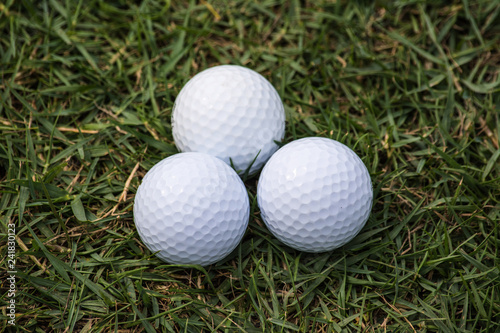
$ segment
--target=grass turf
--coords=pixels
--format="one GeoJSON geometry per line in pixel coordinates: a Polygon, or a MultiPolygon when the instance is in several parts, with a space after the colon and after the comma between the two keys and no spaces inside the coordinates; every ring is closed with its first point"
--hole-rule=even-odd
{"type": "Polygon", "coordinates": [[[16,326],[8,326],[8,291],[2,290],[0,330],[27,332],[75,331],[86,332],[412,332],[500,332],[500,146],[500,4],[495,1],[395,1],[391,3],[358,1],[134,1],[9,0],[0,3],[0,57],[1,61],[0,106],[0,237],[2,287],[8,286],[8,223],[16,225],[16,326]],[[149,253],[137,237],[132,212],[134,194],[144,174],[158,161],[176,152],[171,133],[170,115],[175,97],[187,79],[209,66],[228,63],[245,65],[261,73],[276,86],[287,108],[286,142],[305,136],[331,137],[347,144],[359,154],[372,175],[375,197],[372,215],[362,232],[347,246],[325,254],[306,254],[287,248],[270,235],[260,219],[255,197],[257,177],[246,180],[252,207],[248,232],[229,260],[206,268],[165,265],[149,253]]]}

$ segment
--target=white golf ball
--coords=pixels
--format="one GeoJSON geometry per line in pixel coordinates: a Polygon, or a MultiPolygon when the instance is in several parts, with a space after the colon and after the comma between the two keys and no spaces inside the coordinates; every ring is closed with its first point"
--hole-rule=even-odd
{"type": "Polygon", "coordinates": [[[134,204],[134,220],[139,234],[144,244],[161,259],[166,262],[176,264],[197,264],[205,266],[221,260],[234,250],[242,238],[248,224],[249,214],[249,199],[244,185],[239,176],[221,160],[206,154],[193,152],[176,154],[159,162],[146,174],[136,193],[134,204]]]}
{"type": "Polygon", "coordinates": [[[369,216],[372,206],[373,192],[369,172],[359,157],[345,145],[327,138],[304,138],[292,142],[284,146],[273,155],[263,169],[258,183],[257,196],[262,218],[273,235],[288,246],[306,252],[324,252],[340,247],[354,238],[364,226],[369,216]]]}
{"type": "Polygon", "coordinates": [[[275,142],[283,139],[285,128],[285,112],[281,99],[274,87],[261,75],[254,71],[244,67],[232,65],[223,65],[207,69],[194,76],[181,90],[175,101],[172,116],[173,135],[177,148],[183,152],[197,151],[206,153],[217,157],[229,164],[231,159],[236,170],[241,174],[251,165],[250,174],[257,172],[278,148],[275,142]]]}

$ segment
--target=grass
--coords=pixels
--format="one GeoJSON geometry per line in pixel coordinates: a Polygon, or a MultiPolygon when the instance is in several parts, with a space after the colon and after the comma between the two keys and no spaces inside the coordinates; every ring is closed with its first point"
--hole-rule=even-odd
{"type": "Polygon", "coordinates": [[[9,326],[7,289],[2,289],[0,331],[30,332],[500,332],[500,116],[500,3],[488,0],[371,2],[367,1],[159,1],[117,1],[9,0],[0,2],[0,221],[1,281],[4,288],[8,274],[8,223],[16,225],[16,326],[9,326]],[[150,254],[137,236],[132,213],[134,194],[144,174],[158,161],[175,153],[169,118],[177,93],[190,77],[209,66],[228,63],[245,65],[263,74],[278,90],[287,108],[286,142],[306,136],[331,137],[348,145],[358,153],[371,173],[375,196],[372,214],[363,231],[345,247],[328,253],[309,254],[291,250],[272,237],[262,222],[255,199],[257,176],[245,181],[252,204],[249,228],[242,242],[228,260],[206,268],[166,265],[150,254]]]}

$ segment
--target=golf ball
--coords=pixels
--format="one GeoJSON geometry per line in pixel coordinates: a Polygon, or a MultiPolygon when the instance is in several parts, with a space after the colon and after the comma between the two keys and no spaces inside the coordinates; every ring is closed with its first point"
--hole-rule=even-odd
{"type": "Polygon", "coordinates": [[[372,207],[373,192],[369,172],[359,157],[345,145],[327,138],[304,138],[292,142],[284,146],[273,155],[263,169],[258,183],[257,196],[262,218],[273,235],[286,245],[305,252],[324,252],[340,247],[354,238],[366,223],[372,207]]]}
{"type": "Polygon", "coordinates": [[[278,148],[275,142],[283,139],[285,128],[285,116],[284,107],[279,95],[272,85],[261,75],[254,71],[244,67],[232,65],[223,65],[207,69],[194,76],[181,90],[175,101],[172,116],[173,135],[177,148],[183,152],[199,151],[218,157],[231,166],[231,162],[240,175],[251,165],[250,174],[257,172],[278,148]]]}
{"type": "Polygon", "coordinates": [[[161,259],[166,262],[176,264],[197,264],[205,266],[219,261],[233,251],[241,240],[248,224],[249,214],[249,199],[244,185],[239,176],[221,160],[207,154],[193,152],[177,154],[162,160],[147,172],[136,193],[133,210],[135,223],[140,237],[145,245],[161,259]]]}

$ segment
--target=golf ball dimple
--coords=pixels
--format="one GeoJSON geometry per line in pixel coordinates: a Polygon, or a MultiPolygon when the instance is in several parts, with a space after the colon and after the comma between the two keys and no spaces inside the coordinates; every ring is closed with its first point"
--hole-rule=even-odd
{"type": "Polygon", "coordinates": [[[274,87],[259,73],[244,67],[232,65],[223,65],[207,69],[194,76],[181,90],[175,101],[172,114],[172,125],[173,135],[177,148],[183,152],[199,151],[218,157],[228,164],[233,164],[236,170],[241,174],[251,165],[250,174],[257,172],[278,148],[275,142],[283,139],[285,128],[285,116],[284,107],[280,97],[274,87]]]}
{"type": "Polygon", "coordinates": [[[218,262],[234,250],[242,238],[248,224],[249,214],[249,199],[244,185],[239,176],[226,164],[218,158],[202,153],[193,152],[176,154],[161,161],[148,171],[136,193],[133,210],[135,224],[141,239],[150,251],[155,252],[158,257],[167,263],[180,264],[198,264],[204,266],[218,262]]]}
{"type": "Polygon", "coordinates": [[[304,138],[292,142],[284,146],[273,155],[263,169],[258,182],[257,196],[262,218],[273,235],[286,245],[305,252],[326,252],[342,246],[354,238],[364,226],[371,212],[373,193],[369,172],[359,157],[348,147],[334,140],[323,138],[304,138]]]}

